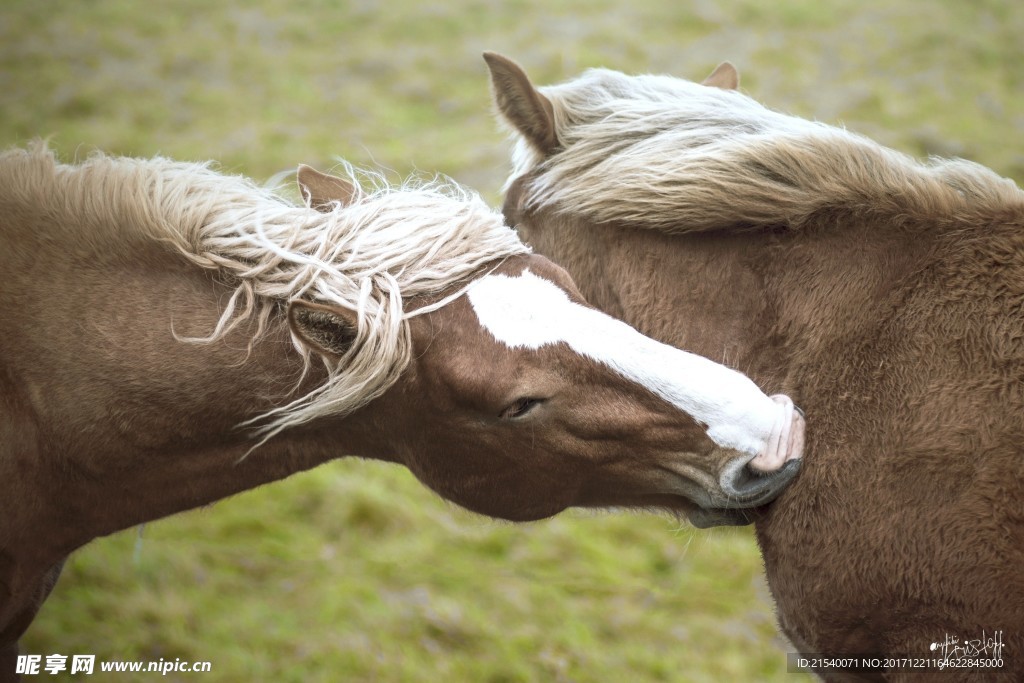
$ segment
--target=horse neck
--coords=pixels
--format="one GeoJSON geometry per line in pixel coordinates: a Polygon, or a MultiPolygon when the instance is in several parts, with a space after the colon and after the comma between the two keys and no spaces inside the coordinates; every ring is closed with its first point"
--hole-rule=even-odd
{"type": "Polygon", "coordinates": [[[644,334],[740,370],[752,378],[768,393],[793,392],[796,366],[805,366],[807,356],[818,357],[850,332],[870,323],[873,309],[896,282],[912,271],[932,242],[897,232],[882,236],[872,225],[853,225],[800,233],[750,232],[714,232],[667,235],[657,231],[613,224],[597,224],[540,214],[520,222],[519,230],[533,247],[568,269],[591,303],[638,328],[644,334]]]}
{"type": "Polygon", "coordinates": [[[232,291],[156,243],[129,258],[71,255],[37,259],[40,244],[9,252],[0,262],[11,275],[0,295],[0,337],[5,345],[0,361],[0,395],[11,408],[0,421],[0,480],[13,483],[14,491],[6,491],[0,531],[0,548],[20,548],[50,562],[95,537],[204,504],[311,467],[342,454],[378,455],[370,450],[367,419],[355,415],[326,429],[313,427],[288,430],[249,453],[258,440],[239,424],[303,395],[324,379],[324,371],[315,362],[300,384],[304,362],[292,348],[283,312],[274,312],[267,330],[252,344],[255,324],[248,322],[215,343],[190,343],[174,337],[207,336],[214,328],[232,291]],[[37,265],[46,260],[45,282],[37,265]],[[17,257],[29,262],[5,263],[17,257]]]}

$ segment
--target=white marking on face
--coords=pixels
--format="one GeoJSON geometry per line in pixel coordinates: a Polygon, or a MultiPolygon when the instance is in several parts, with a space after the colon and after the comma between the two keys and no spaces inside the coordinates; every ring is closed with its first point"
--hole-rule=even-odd
{"type": "Polygon", "coordinates": [[[601,363],[628,380],[638,383],[707,427],[707,435],[719,446],[754,455],[764,451],[783,407],[768,397],[745,375],[702,357],[650,339],[624,323],[596,310],[571,301],[563,289],[525,269],[518,278],[493,273],[478,279],[468,289],[468,298],[482,326],[507,347],[534,349],[563,342],[580,355],[601,363]]]}

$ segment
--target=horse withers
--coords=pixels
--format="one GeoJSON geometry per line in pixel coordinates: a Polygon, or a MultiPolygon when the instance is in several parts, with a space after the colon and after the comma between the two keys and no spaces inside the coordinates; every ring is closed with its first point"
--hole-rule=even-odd
{"type": "MultiPolygon", "coordinates": [[[[773,112],[736,90],[740,79],[734,67],[724,63],[702,84],[666,76],[631,76],[598,68],[561,85],[535,88],[519,66],[499,55],[487,54],[496,104],[514,136],[513,170],[507,184],[504,214],[529,244],[567,269],[590,302],[656,339],[741,369],[768,390],[788,393],[814,417],[802,476],[754,520],[782,630],[802,653],[941,660],[950,679],[978,671],[958,668],[1002,657],[1003,668],[985,672],[1019,681],[1024,673],[1024,428],[1024,193],[1011,181],[963,159],[922,163],[845,130],[773,112]]],[[[826,679],[870,678],[880,672],[829,670],[826,679]]],[[[913,672],[896,668],[886,674],[894,680],[913,672]]]]}
{"type": "Polygon", "coordinates": [[[212,501],[347,454],[401,463],[439,494],[476,512],[512,520],[542,519],[571,506],[660,506],[701,519],[755,508],[771,500],[795,477],[802,447],[803,421],[788,397],[767,397],[745,375],[652,340],[586,304],[565,271],[527,249],[497,213],[462,188],[438,183],[363,191],[360,183],[299,168],[304,205],[295,205],[241,178],[223,175],[197,164],[97,156],[66,166],[39,145],[0,155],[0,273],[0,486],[0,680],[13,677],[16,643],[52,587],[64,557],[93,538],[212,501]]]}

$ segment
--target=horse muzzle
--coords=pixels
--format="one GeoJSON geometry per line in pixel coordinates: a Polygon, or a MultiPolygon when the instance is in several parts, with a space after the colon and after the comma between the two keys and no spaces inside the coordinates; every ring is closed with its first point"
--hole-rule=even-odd
{"type": "Polygon", "coordinates": [[[719,476],[719,492],[711,506],[698,508],[687,514],[690,522],[698,528],[727,525],[746,525],[753,521],[747,510],[765,505],[775,499],[795,478],[801,466],[805,437],[805,421],[803,413],[788,397],[779,395],[771,398],[781,407],[780,414],[763,450],[755,456],[735,459],[728,463],[719,476]]]}

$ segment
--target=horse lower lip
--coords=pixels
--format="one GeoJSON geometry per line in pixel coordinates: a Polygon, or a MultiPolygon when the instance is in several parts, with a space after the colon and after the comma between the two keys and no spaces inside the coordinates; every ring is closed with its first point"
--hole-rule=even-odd
{"type": "Polygon", "coordinates": [[[704,529],[719,526],[744,526],[752,523],[752,519],[741,509],[705,509],[699,508],[687,513],[687,518],[694,527],[704,529]]]}

